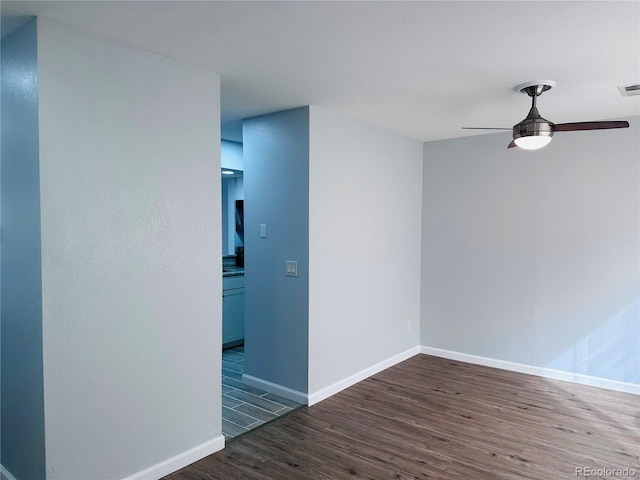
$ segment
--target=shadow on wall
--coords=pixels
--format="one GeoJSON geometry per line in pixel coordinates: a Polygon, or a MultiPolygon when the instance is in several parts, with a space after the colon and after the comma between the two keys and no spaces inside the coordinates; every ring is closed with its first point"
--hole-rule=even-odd
{"type": "Polygon", "coordinates": [[[422,344],[457,352],[633,384],[640,384],[639,249],[639,159],[640,117],[629,117],[630,128],[622,132],[610,130],[575,133],[535,154],[504,149],[505,135],[495,134],[425,143],[423,184],[421,336],[422,344]]]}

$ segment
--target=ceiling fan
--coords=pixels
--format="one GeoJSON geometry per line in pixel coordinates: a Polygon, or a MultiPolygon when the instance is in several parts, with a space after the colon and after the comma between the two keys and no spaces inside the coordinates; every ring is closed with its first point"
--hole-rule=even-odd
{"type": "Polygon", "coordinates": [[[513,139],[508,148],[518,147],[527,150],[537,150],[547,145],[552,139],[554,132],[628,128],[630,124],[626,121],[604,121],[567,123],[555,124],[541,117],[537,109],[536,102],[538,96],[555,86],[555,82],[548,80],[538,80],[521,84],[515,87],[515,90],[528,95],[532,98],[532,106],[526,118],[511,128],[462,127],[465,129],[496,130],[513,130],[513,139]]]}

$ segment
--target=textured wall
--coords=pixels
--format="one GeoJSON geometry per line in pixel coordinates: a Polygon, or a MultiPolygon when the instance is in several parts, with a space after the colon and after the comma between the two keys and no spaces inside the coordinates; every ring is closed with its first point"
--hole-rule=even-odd
{"type": "Polygon", "coordinates": [[[420,224],[422,185],[422,144],[316,107],[311,107],[310,150],[310,204],[309,233],[310,239],[309,374],[310,392],[314,393],[378,363],[419,345],[420,301],[420,224]]]}
{"type": "Polygon", "coordinates": [[[40,139],[46,460],[48,479],[121,479],[221,436],[221,278],[219,77],[134,48],[103,40],[47,20],[39,20],[40,139]]]}
{"type": "Polygon", "coordinates": [[[37,39],[36,21],[33,20],[2,40],[2,140],[1,189],[2,247],[1,280],[1,392],[1,464],[19,480],[43,478],[45,469],[42,343],[42,311],[38,124],[37,39]]]}
{"type": "Polygon", "coordinates": [[[493,134],[425,144],[422,251],[422,345],[624,382],[640,383],[639,247],[640,185],[640,117],[631,117],[629,130],[558,133],[548,147],[534,153],[505,148],[509,135],[493,134]]]}
{"type": "Polygon", "coordinates": [[[308,378],[307,363],[308,359],[309,237],[309,108],[300,108],[247,119],[243,123],[245,218],[245,358],[246,374],[301,392],[307,393],[308,378]],[[285,277],[285,260],[298,261],[298,277],[285,277]],[[260,224],[267,224],[267,238],[260,238],[260,224]]]}

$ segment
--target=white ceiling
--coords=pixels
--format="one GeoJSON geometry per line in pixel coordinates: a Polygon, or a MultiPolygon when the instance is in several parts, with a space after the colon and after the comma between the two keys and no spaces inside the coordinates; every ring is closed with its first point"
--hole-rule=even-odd
{"type": "Polygon", "coordinates": [[[538,104],[542,116],[556,123],[610,119],[640,114],[640,97],[622,97],[615,87],[640,82],[640,1],[529,1],[517,2],[400,1],[258,2],[228,1],[40,2],[2,0],[3,15],[17,10],[49,18],[222,75],[222,118],[226,138],[235,138],[241,118],[304,105],[318,105],[418,140],[427,141],[478,134],[483,132],[461,130],[462,126],[512,126],[527,115],[529,98],[512,90],[516,84],[537,79],[555,80],[558,86],[543,95],[538,104]]]}

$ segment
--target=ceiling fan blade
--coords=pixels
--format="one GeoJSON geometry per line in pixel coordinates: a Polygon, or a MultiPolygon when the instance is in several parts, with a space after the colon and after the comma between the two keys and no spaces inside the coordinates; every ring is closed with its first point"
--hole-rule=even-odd
{"type": "Polygon", "coordinates": [[[512,131],[512,128],[492,127],[462,127],[462,129],[466,129],[483,130],[503,130],[512,131]]]}
{"type": "Polygon", "coordinates": [[[513,148],[517,146],[514,140],[512,140],[509,144],[507,148],[513,148]]]}
{"type": "Polygon", "coordinates": [[[555,124],[554,128],[554,132],[563,131],[573,131],[594,130],[603,129],[626,128],[630,127],[628,121],[597,121],[595,122],[581,122],[569,123],[555,124]]]}

